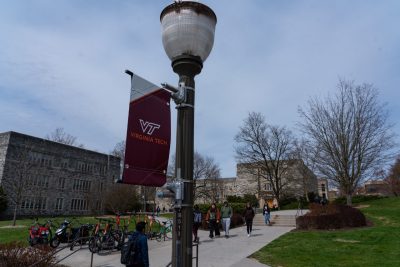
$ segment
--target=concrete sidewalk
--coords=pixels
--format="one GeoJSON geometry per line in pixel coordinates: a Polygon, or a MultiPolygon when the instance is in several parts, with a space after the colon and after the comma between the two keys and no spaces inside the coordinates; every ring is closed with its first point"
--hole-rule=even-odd
{"type": "MultiPolygon", "coordinates": [[[[230,238],[221,237],[212,239],[208,237],[209,231],[199,231],[200,242],[199,247],[199,266],[204,267],[227,267],[232,266],[237,267],[241,266],[252,267],[257,267],[266,266],[252,259],[246,258],[273,240],[285,233],[291,231],[294,227],[255,226],[253,230],[252,236],[248,237],[246,231],[246,227],[241,227],[230,230],[230,238]]],[[[171,260],[171,241],[164,241],[158,242],[154,240],[149,240],[149,255],[151,267],[165,267],[171,260]]],[[[99,255],[94,253],[94,262],[93,266],[102,267],[115,267],[124,266],[120,264],[120,251],[113,251],[111,252],[104,252],[99,255]]],[[[90,260],[91,254],[86,247],[59,263],[61,264],[74,267],[76,266],[83,267],[90,266],[90,260]]],[[[67,249],[59,254],[59,259],[71,252],[67,249]]],[[[196,256],[195,247],[193,251],[193,256],[196,256]]],[[[195,260],[192,265],[195,266],[195,260]]]]}

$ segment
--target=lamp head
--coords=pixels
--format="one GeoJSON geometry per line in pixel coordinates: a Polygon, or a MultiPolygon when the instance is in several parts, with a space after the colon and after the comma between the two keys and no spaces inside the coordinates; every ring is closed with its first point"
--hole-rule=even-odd
{"type": "Polygon", "coordinates": [[[217,20],[215,13],[207,6],[198,2],[188,1],[179,1],[165,7],[160,16],[160,19],[162,27],[162,41],[166,53],[172,62],[180,58],[187,56],[193,58],[201,64],[207,59],[213,47],[215,28],[217,20]]]}

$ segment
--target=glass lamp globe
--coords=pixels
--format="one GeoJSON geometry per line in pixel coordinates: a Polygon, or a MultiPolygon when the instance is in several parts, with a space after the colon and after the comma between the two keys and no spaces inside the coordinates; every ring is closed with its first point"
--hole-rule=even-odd
{"type": "Polygon", "coordinates": [[[162,40],[165,51],[172,62],[177,58],[186,55],[200,58],[201,62],[205,61],[209,55],[212,49],[214,41],[215,28],[217,20],[215,13],[207,6],[198,2],[188,1],[179,1],[167,6],[161,13],[160,18],[162,29],[162,40]]]}

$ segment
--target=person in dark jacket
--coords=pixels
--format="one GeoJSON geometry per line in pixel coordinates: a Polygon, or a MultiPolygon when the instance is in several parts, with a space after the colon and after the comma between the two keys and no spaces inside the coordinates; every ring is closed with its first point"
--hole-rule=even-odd
{"type": "Polygon", "coordinates": [[[266,201],[263,208],[263,213],[265,221],[266,226],[267,225],[271,225],[270,218],[270,212],[271,212],[268,202],[266,201]]]}
{"type": "Polygon", "coordinates": [[[251,203],[247,203],[246,206],[246,208],[243,213],[243,216],[245,220],[247,227],[247,232],[249,238],[250,236],[252,231],[252,227],[253,219],[255,215],[255,213],[253,209],[250,204],[251,203]]]}
{"type": "Polygon", "coordinates": [[[135,264],[131,265],[125,265],[128,267],[149,267],[148,246],[147,241],[147,237],[144,233],[144,231],[146,223],[144,222],[138,222],[136,225],[136,230],[133,234],[128,236],[129,241],[130,240],[136,240],[135,247],[135,264]]]}
{"type": "Polygon", "coordinates": [[[199,241],[198,234],[198,230],[201,225],[202,221],[202,214],[200,210],[198,205],[196,205],[194,206],[193,221],[193,232],[192,230],[194,237],[194,241],[192,242],[197,242],[199,241]]]}

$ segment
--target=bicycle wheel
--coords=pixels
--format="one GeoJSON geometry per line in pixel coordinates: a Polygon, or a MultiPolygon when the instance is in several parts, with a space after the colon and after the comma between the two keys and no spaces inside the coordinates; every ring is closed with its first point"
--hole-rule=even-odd
{"type": "Polygon", "coordinates": [[[100,248],[99,245],[100,241],[98,236],[94,236],[89,239],[89,249],[92,253],[96,253],[99,252],[100,248]]]}
{"type": "Polygon", "coordinates": [[[169,238],[167,239],[172,239],[173,235],[173,229],[171,224],[170,226],[166,227],[165,230],[165,237],[169,238]]]}
{"type": "Polygon", "coordinates": [[[114,230],[112,233],[112,235],[115,241],[115,245],[114,245],[117,250],[120,250],[125,241],[125,236],[123,231],[119,230],[114,230]]]}

